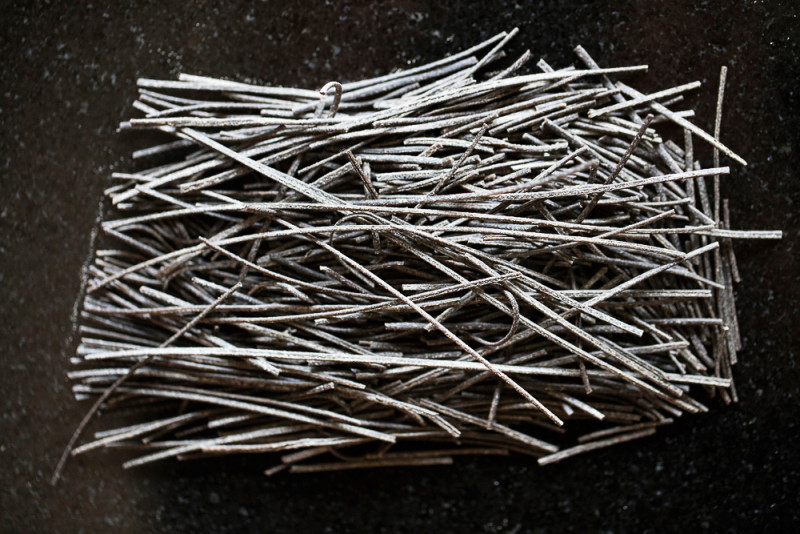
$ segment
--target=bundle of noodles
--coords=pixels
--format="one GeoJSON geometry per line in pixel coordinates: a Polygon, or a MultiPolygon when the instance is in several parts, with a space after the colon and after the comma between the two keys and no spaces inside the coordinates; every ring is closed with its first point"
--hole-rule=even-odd
{"type": "Polygon", "coordinates": [[[688,122],[693,112],[670,110],[696,82],[645,95],[615,79],[647,67],[600,68],[581,47],[575,50],[583,66],[556,70],[539,60],[537,73],[518,75],[529,53],[506,68],[494,67],[513,31],[433,63],[354,83],[329,83],[320,91],[255,85],[183,74],[178,81],[139,80],[138,117],[122,128],[158,130],[172,139],[132,155],[152,167],[132,174],[114,173],[100,246],[88,268],[76,369],[70,373],[76,398],[96,400],[69,447],[73,454],[103,447],[123,447],[138,451],[126,468],[162,459],[240,453],[275,453],[275,469],[299,472],[378,466],[448,464],[454,454],[531,454],[542,464],[615,443],[646,436],[681,414],[707,411],[700,399],[737,400],[730,372],[741,346],[732,289],[738,278],[731,238],[780,238],[780,232],[732,231],[719,184],[730,172],[719,164],[719,153],[744,165],[744,161],[718,141],[723,69],[715,137],[688,122]],[[99,407],[134,410],[138,424],[96,432],[94,440],[72,449],[81,430],[99,407]],[[692,143],[698,138],[714,147],[714,167],[704,169],[693,156],[692,143]],[[663,138],[656,127],[662,122],[685,134],[677,143],[663,138]]]}

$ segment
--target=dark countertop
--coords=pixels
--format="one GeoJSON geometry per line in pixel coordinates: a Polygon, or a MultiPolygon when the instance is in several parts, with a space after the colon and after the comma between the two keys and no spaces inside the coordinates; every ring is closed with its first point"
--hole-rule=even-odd
{"type": "Polygon", "coordinates": [[[249,6],[243,2],[122,2],[82,7],[74,3],[2,2],[0,121],[0,285],[4,305],[0,309],[0,404],[0,532],[146,532],[150,531],[403,532],[538,532],[795,531],[800,527],[800,375],[798,368],[800,170],[800,6],[793,2],[709,2],[627,3],[496,2],[490,7],[399,0],[377,7],[365,2],[311,2],[304,6],[289,0],[249,6]],[[115,134],[116,124],[131,116],[136,76],[173,77],[181,71],[277,84],[319,87],[331,79],[346,80],[381,74],[397,66],[438,59],[515,25],[522,29],[509,51],[514,55],[525,49],[559,67],[576,61],[570,50],[580,42],[604,66],[649,63],[649,75],[635,82],[642,89],[664,88],[697,79],[706,82],[701,94],[690,99],[701,126],[711,129],[719,67],[729,65],[722,139],[750,162],[724,182],[736,228],[785,230],[782,242],[739,242],[736,248],[743,280],[736,294],[745,345],[735,372],[741,403],[730,408],[715,404],[710,414],[685,418],[653,437],[541,469],[525,457],[458,459],[453,467],[396,469],[265,478],[261,473],[268,462],[258,457],[191,463],[166,463],[124,472],[120,455],[101,453],[73,459],[55,489],[47,483],[64,444],[87,407],[72,400],[65,374],[73,347],[71,313],[100,198],[112,170],[131,170],[130,152],[144,144],[139,136],[115,134]]]}

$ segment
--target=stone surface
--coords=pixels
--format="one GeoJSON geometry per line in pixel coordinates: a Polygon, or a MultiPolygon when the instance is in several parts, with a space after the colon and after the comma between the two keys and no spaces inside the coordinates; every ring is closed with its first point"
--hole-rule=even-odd
{"type": "Polygon", "coordinates": [[[376,6],[366,2],[298,2],[286,1],[247,4],[179,1],[97,3],[3,2],[0,35],[0,285],[3,300],[0,309],[0,532],[265,532],[449,532],[623,532],[796,530],[800,523],[798,326],[800,195],[800,93],[800,10],[794,2],[593,2],[585,4],[545,2],[440,3],[400,0],[376,6]],[[72,346],[71,309],[80,289],[79,268],[89,253],[89,237],[110,172],[132,170],[129,153],[147,143],[140,136],[114,134],[118,122],[133,115],[136,76],[173,77],[181,71],[269,83],[317,87],[332,79],[351,80],[438,58],[515,25],[522,29],[509,51],[514,55],[527,48],[556,66],[573,63],[572,47],[580,43],[603,65],[650,64],[649,75],[631,81],[644,90],[699,80],[706,82],[702,94],[689,98],[702,126],[711,128],[719,66],[730,66],[722,139],[751,163],[724,181],[735,226],[746,229],[783,229],[783,242],[745,242],[736,247],[744,282],[736,291],[745,346],[735,373],[741,403],[728,408],[714,404],[711,414],[686,418],[652,438],[592,454],[542,470],[523,457],[458,459],[453,467],[400,469],[265,478],[260,473],[269,463],[259,457],[192,463],[165,463],[127,472],[120,469],[122,455],[101,453],[71,460],[61,483],[53,489],[47,482],[63,446],[87,407],[73,402],[65,375],[72,346]]]}

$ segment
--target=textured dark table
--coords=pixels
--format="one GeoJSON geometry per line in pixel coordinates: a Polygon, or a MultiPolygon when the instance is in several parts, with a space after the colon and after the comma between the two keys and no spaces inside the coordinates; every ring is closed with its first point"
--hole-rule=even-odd
{"type": "Polygon", "coordinates": [[[800,10],[795,2],[676,2],[657,8],[648,3],[604,2],[556,7],[544,2],[445,7],[407,0],[375,7],[363,2],[314,2],[302,7],[291,1],[219,6],[214,2],[142,2],[89,7],[22,2],[2,7],[0,127],[0,342],[0,532],[196,532],[351,532],[533,532],[798,531],[800,508],[798,329],[800,193],[800,66],[800,10]],[[710,414],[685,418],[654,437],[540,470],[526,458],[458,459],[454,467],[400,469],[264,478],[262,458],[230,459],[203,463],[169,463],[123,472],[118,455],[101,453],[71,460],[60,485],[52,489],[47,482],[63,446],[86,408],[72,401],[65,375],[72,346],[70,315],[100,196],[112,170],[132,170],[129,155],[143,140],[113,133],[120,120],[131,116],[136,76],[173,77],[180,71],[315,88],[332,79],[347,80],[383,73],[397,66],[433,60],[516,25],[522,28],[510,51],[516,55],[525,48],[559,66],[573,63],[572,48],[581,42],[603,65],[649,63],[650,74],[636,83],[645,90],[698,80],[706,82],[702,95],[692,98],[701,125],[711,128],[719,67],[730,66],[722,139],[751,163],[724,181],[736,227],[785,230],[783,242],[740,242],[736,248],[744,281],[736,293],[745,345],[735,372],[741,403],[731,407],[716,406],[710,414]]]}

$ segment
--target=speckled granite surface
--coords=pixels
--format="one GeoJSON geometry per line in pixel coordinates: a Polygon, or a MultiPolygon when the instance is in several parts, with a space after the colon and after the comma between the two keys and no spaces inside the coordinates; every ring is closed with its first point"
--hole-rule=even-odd
{"type": "Polygon", "coordinates": [[[80,7],[75,3],[2,2],[0,30],[0,291],[0,531],[5,532],[542,532],[795,531],[800,525],[800,374],[798,370],[798,330],[800,194],[800,9],[795,2],[673,2],[658,8],[653,3],[601,2],[590,3],[508,2],[442,5],[408,0],[374,6],[365,2],[229,2],[119,2],[80,7]],[[741,403],[732,407],[716,406],[711,414],[686,418],[652,438],[542,469],[526,458],[458,459],[453,467],[401,469],[264,478],[261,473],[267,462],[258,457],[183,464],[169,463],[123,472],[118,454],[98,454],[73,460],[55,489],[47,483],[60,451],[86,408],[72,401],[65,374],[72,345],[70,316],[101,193],[112,170],[131,170],[129,152],[143,145],[140,137],[114,134],[116,123],[130,116],[136,76],[171,77],[181,71],[316,88],[332,79],[345,80],[380,74],[397,66],[436,59],[515,25],[522,29],[509,51],[519,53],[526,47],[556,66],[574,62],[570,49],[582,43],[602,65],[649,63],[650,74],[636,83],[645,89],[700,80],[707,83],[701,96],[692,98],[701,125],[711,127],[719,66],[730,66],[722,139],[751,163],[724,182],[736,227],[785,230],[783,242],[741,243],[736,248],[744,281],[736,293],[745,345],[735,372],[741,403]]]}

